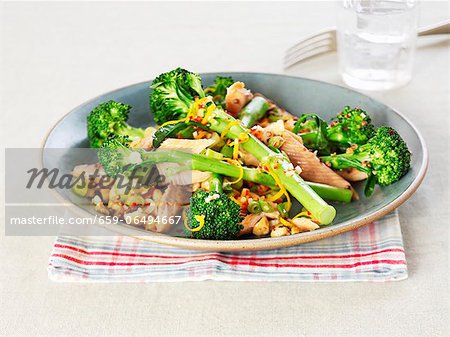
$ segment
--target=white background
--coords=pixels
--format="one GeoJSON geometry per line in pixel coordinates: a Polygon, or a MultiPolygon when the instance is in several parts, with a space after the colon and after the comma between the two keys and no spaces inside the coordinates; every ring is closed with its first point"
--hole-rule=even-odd
{"type": "MultiPolygon", "coordinates": [[[[427,140],[431,156],[429,173],[421,188],[400,210],[410,276],[408,280],[396,283],[222,283],[216,282],[153,284],[54,284],[47,280],[46,268],[54,237],[0,237],[0,336],[158,336],[265,335],[348,336],[445,336],[448,332],[449,294],[448,284],[449,198],[448,178],[449,154],[449,43],[444,37],[421,38],[413,80],[408,86],[390,92],[369,94],[405,113],[419,128],[427,140]]],[[[238,70],[282,73],[282,57],[285,50],[303,37],[335,24],[335,3],[307,3],[185,3],[175,3],[1,3],[1,81],[0,140],[3,147],[39,147],[46,133],[55,122],[71,109],[86,100],[107,91],[136,82],[147,80],[164,71],[180,65],[197,72],[238,70]]],[[[294,67],[285,73],[342,84],[337,73],[336,54],[331,54],[294,67]]],[[[421,26],[449,18],[449,2],[424,2],[422,6],[421,26]]],[[[4,202],[3,183],[0,200],[4,202]]],[[[2,182],[4,158],[2,153],[2,182]]]]}

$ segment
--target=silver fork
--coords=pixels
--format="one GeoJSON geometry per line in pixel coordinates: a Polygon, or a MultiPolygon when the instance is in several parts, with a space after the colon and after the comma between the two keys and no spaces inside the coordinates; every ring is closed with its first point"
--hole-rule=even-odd
{"type": "MultiPolygon", "coordinates": [[[[298,63],[322,54],[334,51],[337,49],[337,35],[336,28],[334,27],[322,31],[301,41],[286,51],[284,62],[284,70],[298,63]]],[[[418,36],[434,35],[441,34],[450,34],[450,21],[442,22],[441,23],[426,27],[418,30],[418,36]]]]}

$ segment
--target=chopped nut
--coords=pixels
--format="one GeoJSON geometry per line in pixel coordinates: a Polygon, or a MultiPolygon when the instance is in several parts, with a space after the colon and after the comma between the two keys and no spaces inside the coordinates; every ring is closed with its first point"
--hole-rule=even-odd
{"type": "Polygon", "coordinates": [[[295,226],[292,226],[290,230],[291,230],[291,235],[297,234],[302,232],[298,227],[294,225],[295,226]]]}
{"type": "Polygon", "coordinates": [[[278,219],[273,219],[275,220],[270,220],[269,222],[270,230],[272,230],[280,223],[278,219]]]}
{"type": "Polygon", "coordinates": [[[101,202],[95,206],[95,210],[100,213],[105,215],[109,215],[109,211],[107,207],[101,202]]]}
{"type": "Polygon", "coordinates": [[[300,231],[301,232],[312,231],[317,229],[321,227],[309,219],[304,217],[300,217],[292,220],[291,221],[300,231]]]}
{"type": "Polygon", "coordinates": [[[205,181],[201,182],[200,187],[201,185],[202,189],[206,190],[210,190],[210,181],[205,181]]]}
{"type": "Polygon", "coordinates": [[[351,155],[354,153],[354,149],[352,147],[348,147],[346,150],[346,154],[351,155]]]}
{"type": "Polygon", "coordinates": [[[287,227],[283,225],[279,225],[274,228],[271,233],[271,237],[277,237],[286,236],[290,235],[290,229],[287,227]]]}
{"type": "Polygon", "coordinates": [[[270,230],[269,222],[267,218],[264,215],[257,223],[254,227],[253,230],[253,234],[257,236],[263,236],[268,234],[270,230]]]}
{"type": "Polygon", "coordinates": [[[212,201],[220,198],[220,194],[216,193],[212,194],[214,195],[210,195],[205,198],[205,203],[210,203],[212,201]]]}
{"type": "Polygon", "coordinates": [[[250,234],[255,226],[262,217],[262,214],[260,213],[258,214],[248,214],[241,223],[243,226],[243,227],[240,232],[240,235],[250,234]]]}

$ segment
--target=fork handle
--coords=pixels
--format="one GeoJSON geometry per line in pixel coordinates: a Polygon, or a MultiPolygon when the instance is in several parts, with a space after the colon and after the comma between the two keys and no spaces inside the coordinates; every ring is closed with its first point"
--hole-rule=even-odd
{"type": "Polygon", "coordinates": [[[450,34],[450,21],[445,21],[447,22],[442,22],[437,24],[431,25],[427,27],[418,30],[418,36],[436,35],[441,34],[450,34]]]}

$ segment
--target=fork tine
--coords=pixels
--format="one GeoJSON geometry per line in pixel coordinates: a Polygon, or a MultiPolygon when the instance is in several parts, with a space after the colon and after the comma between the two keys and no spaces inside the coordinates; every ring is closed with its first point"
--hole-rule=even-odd
{"type": "Polygon", "coordinates": [[[322,37],[325,38],[331,37],[332,39],[336,32],[334,29],[327,29],[327,30],[320,32],[314,35],[308,37],[300,41],[296,44],[287,50],[287,52],[296,49],[300,46],[309,41],[317,38],[321,39],[322,37]]]}
{"type": "Polygon", "coordinates": [[[295,45],[288,49],[285,54],[284,61],[284,68],[286,69],[295,64],[302,61],[310,58],[314,56],[322,54],[336,49],[336,42],[337,38],[336,34],[336,29],[337,28],[333,27],[318,33],[307,38],[299,42],[295,45]]]}
{"type": "Polygon", "coordinates": [[[324,40],[316,42],[318,43],[311,44],[303,48],[299,49],[292,53],[288,54],[286,54],[284,58],[287,60],[292,59],[298,58],[302,54],[310,52],[322,47],[328,47],[330,50],[333,49],[334,41],[330,39],[328,40],[324,40]]]}
{"type": "Polygon", "coordinates": [[[333,44],[333,39],[329,38],[319,40],[303,45],[300,47],[285,54],[285,58],[289,58],[294,57],[298,54],[300,54],[304,52],[305,51],[311,50],[319,47],[333,44]]]}
{"type": "Polygon", "coordinates": [[[307,49],[316,45],[320,45],[328,43],[330,43],[334,40],[330,37],[323,37],[323,38],[315,40],[310,40],[306,42],[301,42],[303,43],[299,44],[294,48],[292,48],[286,52],[285,56],[294,55],[303,49],[307,49]]]}
{"type": "Polygon", "coordinates": [[[303,53],[298,54],[296,58],[292,58],[286,59],[284,61],[284,69],[288,69],[289,68],[293,65],[319,55],[324,54],[329,52],[330,50],[329,46],[323,46],[316,49],[313,49],[303,53]]]}

